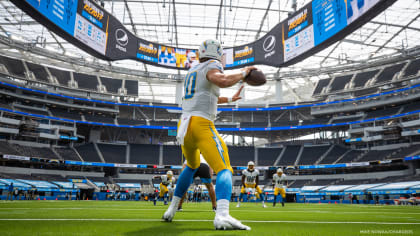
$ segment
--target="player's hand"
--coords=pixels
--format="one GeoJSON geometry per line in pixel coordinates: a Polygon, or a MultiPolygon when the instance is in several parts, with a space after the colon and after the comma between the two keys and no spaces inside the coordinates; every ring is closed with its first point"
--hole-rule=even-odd
{"type": "Polygon", "coordinates": [[[257,70],[259,69],[254,66],[248,66],[243,68],[242,67],[241,71],[245,71],[246,74],[245,77],[253,70],[257,70]]]}
{"type": "Polygon", "coordinates": [[[239,89],[232,97],[232,102],[239,100],[243,97],[240,96],[240,94],[244,87],[244,85],[242,85],[239,89]]]}

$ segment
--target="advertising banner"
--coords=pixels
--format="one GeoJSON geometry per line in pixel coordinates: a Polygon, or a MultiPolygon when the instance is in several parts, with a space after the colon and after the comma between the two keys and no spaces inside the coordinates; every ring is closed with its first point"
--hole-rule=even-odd
{"type": "Polygon", "coordinates": [[[312,21],[312,4],[308,4],[302,8],[289,17],[285,23],[282,26],[284,49],[284,61],[286,62],[302,54],[310,49],[314,47],[314,33],[312,21]]]}
{"type": "MultiPolygon", "coordinates": [[[[149,64],[162,67],[187,70],[198,63],[198,49],[179,48],[148,41],[133,34],[119,21],[93,0],[11,0],[14,4],[36,20],[71,43],[88,53],[99,58],[110,61],[128,59],[137,60],[149,64]]],[[[255,64],[261,64],[278,67],[294,64],[344,37],[381,12],[397,0],[314,0],[292,14],[286,19],[275,26],[265,35],[254,42],[247,44],[224,49],[224,60],[228,69],[238,68],[255,64]]]]}

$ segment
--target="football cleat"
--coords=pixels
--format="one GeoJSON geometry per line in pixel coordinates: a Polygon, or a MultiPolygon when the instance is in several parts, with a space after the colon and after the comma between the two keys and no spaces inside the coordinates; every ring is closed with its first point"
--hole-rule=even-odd
{"type": "Polygon", "coordinates": [[[243,224],[239,221],[229,215],[224,216],[218,215],[217,214],[214,220],[214,225],[216,230],[251,230],[251,228],[250,227],[243,224]]]}
{"type": "Polygon", "coordinates": [[[162,217],[163,220],[169,222],[171,222],[176,212],[176,210],[175,210],[170,207],[169,207],[162,217]]]}
{"type": "Polygon", "coordinates": [[[267,207],[264,203],[263,206],[263,208],[266,208],[267,207]]]}
{"type": "Polygon", "coordinates": [[[183,209],[182,208],[178,208],[177,211],[180,212],[178,211],[183,211],[183,209]]]}

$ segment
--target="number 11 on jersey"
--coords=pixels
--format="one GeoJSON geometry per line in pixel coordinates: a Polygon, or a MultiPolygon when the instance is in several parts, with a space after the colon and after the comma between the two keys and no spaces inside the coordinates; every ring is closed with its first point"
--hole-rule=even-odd
{"type": "Polygon", "coordinates": [[[195,90],[196,85],[197,71],[195,71],[188,74],[187,73],[186,79],[184,83],[185,91],[184,99],[190,99],[194,96],[195,90]]]}

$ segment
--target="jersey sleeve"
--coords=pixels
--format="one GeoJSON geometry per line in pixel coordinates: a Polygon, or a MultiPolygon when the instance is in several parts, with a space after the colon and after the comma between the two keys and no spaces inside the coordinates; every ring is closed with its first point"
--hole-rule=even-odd
{"type": "Polygon", "coordinates": [[[242,170],[242,175],[246,175],[246,170],[242,170]]]}
{"type": "Polygon", "coordinates": [[[255,169],[255,170],[257,177],[260,173],[258,169],[255,169]]]}
{"type": "Polygon", "coordinates": [[[281,179],[283,181],[285,181],[287,176],[284,174],[282,174],[281,179]]]}
{"type": "Polygon", "coordinates": [[[213,69],[216,69],[222,72],[223,74],[224,70],[222,65],[219,61],[215,60],[209,60],[208,65],[207,64],[205,73],[207,76],[207,72],[213,69]]]}

